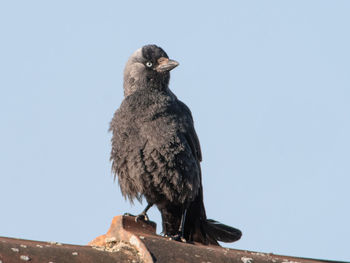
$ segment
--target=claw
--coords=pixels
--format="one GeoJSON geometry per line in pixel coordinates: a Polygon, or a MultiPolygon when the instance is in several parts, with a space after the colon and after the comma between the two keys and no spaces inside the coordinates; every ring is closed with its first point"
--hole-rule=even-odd
{"type": "Polygon", "coordinates": [[[129,213],[125,213],[122,215],[127,216],[129,216],[134,217],[135,215],[129,213]]]}
{"type": "Polygon", "coordinates": [[[138,215],[135,217],[135,222],[138,222],[140,220],[145,221],[149,221],[149,218],[147,214],[144,214],[142,213],[138,215]]]}
{"type": "Polygon", "coordinates": [[[135,215],[129,213],[125,213],[122,215],[127,216],[135,217],[135,215]]]}
{"type": "Polygon", "coordinates": [[[187,240],[179,233],[175,235],[174,235],[165,234],[164,237],[169,238],[169,240],[179,241],[180,242],[187,243],[187,240]]]}

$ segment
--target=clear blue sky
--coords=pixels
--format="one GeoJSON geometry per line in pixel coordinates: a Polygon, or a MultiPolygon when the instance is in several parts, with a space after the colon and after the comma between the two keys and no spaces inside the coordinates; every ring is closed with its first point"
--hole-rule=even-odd
{"type": "MultiPolygon", "coordinates": [[[[122,100],[122,73],[126,60],[133,51],[145,44],[154,43],[164,48],[170,57],[181,63],[172,73],[171,88],[192,110],[203,151],[203,173],[205,201],[208,216],[242,229],[244,238],[228,247],[297,256],[350,261],[350,178],[350,33],[350,1],[259,1],[0,1],[0,198],[1,202],[0,235],[20,238],[83,244],[106,232],[113,216],[127,212],[136,213],[141,211],[143,205],[132,206],[122,198],[118,185],[113,183],[109,159],[110,145],[109,122],[122,100]]],[[[160,231],[160,215],[154,207],[149,216],[157,222],[160,231]]]]}

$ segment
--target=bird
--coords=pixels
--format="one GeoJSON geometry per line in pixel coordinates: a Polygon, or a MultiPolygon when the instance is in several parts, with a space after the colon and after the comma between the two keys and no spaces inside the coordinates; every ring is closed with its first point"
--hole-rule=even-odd
{"type": "Polygon", "coordinates": [[[135,219],[149,220],[146,212],[155,204],[161,213],[163,232],[164,236],[180,241],[219,246],[219,241],[226,242],[233,242],[239,240],[242,234],[240,230],[207,218],[203,200],[203,189],[201,167],[202,155],[199,140],[194,127],[194,123],[191,110],[169,89],[170,71],[179,65],[177,61],[170,59],[165,51],[157,45],[151,44],[138,49],[129,57],[124,70],[124,98],[119,107],[114,114],[109,129],[112,133],[111,143],[112,147],[110,157],[114,179],[118,178],[118,182],[123,196],[132,202],[136,199],[141,202],[146,198],[147,206],[135,219]]]}

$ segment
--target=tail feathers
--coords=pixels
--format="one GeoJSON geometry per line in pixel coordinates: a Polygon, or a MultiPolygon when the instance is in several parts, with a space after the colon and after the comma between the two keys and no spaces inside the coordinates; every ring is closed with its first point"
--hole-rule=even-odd
{"type": "Polygon", "coordinates": [[[234,242],[240,239],[242,235],[242,232],[238,229],[228,226],[217,221],[210,219],[205,219],[207,220],[203,222],[204,231],[209,238],[209,239],[214,240],[212,239],[219,241],[228,243],[233,242],[234,242]]]}

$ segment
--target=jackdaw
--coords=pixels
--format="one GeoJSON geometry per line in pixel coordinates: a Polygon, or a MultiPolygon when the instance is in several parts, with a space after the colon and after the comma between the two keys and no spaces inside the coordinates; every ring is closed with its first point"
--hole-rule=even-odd
{"type": "Polygon", "coordinates": [[[141,201],[144,196],[148,203],[146,208],[136,219],[148,220],[147,211],[152,205],[156,205],[161,213],[163,230],[164,235],[179,240],[206,244],[219,245],[217,241],[233,242],[241,238],[241,231],[207,218],[203,202],[203,195],[200,163],[202,159],[199,141],[195,131],[191,112],[188,107],[175,96],[168,86],[170,78],[170,70],[176,67],[179,63],[169,58],[163,49],[155,45],[146,45],[134,52],[127,62],[124,72],[124,99],[109,125],[112,132],[112,148],[111,152],[112,170],[118,179],[123,196],[131,201],[135,199],[141,201]]]}

